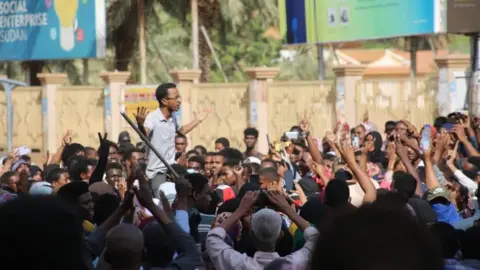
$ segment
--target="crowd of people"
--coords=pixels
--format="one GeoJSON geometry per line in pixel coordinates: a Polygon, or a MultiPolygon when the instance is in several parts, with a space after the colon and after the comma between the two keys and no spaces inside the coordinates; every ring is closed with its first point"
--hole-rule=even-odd
{"type": "Polygon", "coordinates": [[[191,147],[185,135],[208,117],[208,111],[198,113],[190,124],[179,126],[174,113],[180,108],[181,98],[175,84],[161,84],[155,92],[160,107],[151,113],[139,107],[135,116],[139,129],[162,157],[157,156],[144,142],[132,144],[129,132],[121,132],[117,142],[109,140],[107,134],[98,134],[100,146],[88,147],[72,141],[72,131],[67,131],[56,154],[37,166],[17,149],[2,159],[0,199],[0,261],[3,269],[119,269],[123,270],[154,269],[257,269],[262,270],[327,269],[480,269],[480,211],[478,207],[480,175],[480,118],[457,113],[439,117],[422,127],[416,127],[406,120],[388,121],[382,130],[367,119],[354,126],[339,121],[319,139],[309,132],[312,125],[305,116],[281,137],[269,142],[269,149],[257,149],[257,140],[261,135],[253,126],[244,130],[245,149],[231,148],[228,138],[220,137],[209,145],[191,147]]]}

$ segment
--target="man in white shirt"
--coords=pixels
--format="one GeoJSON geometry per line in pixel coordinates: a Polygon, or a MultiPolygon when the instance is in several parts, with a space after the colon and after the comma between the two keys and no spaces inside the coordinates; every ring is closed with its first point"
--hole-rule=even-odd
{"type": "MultiPolygon", "coordinates": [[[[169,164],[175,163],[175,138],[176,134],[186,134],[192,130],[208,116],[209,111],[206,110],[196,115],[194,120],[185,126],[179,127],[177,120],[173,113],[180,109],[181,99],[179,91],[173,83],[160,84],[156,90],[156,96],[159,106],[155,111],[149,113],[146,117],[137,115],[136,117],[139,128],[149,138],[151,143],[169,164]]],[[[150,150],[148,153],[148,161],[146,173],[150,181],[151,186],[155,196],[158,197],[158,190],[160,185],[166,181],[167,166],[150,150]]]]}

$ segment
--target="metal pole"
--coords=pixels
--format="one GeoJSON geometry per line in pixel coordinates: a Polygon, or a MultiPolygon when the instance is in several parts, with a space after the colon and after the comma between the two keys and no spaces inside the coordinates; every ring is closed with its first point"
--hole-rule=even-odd
{"type": "Polygon", "coordinates": [[[90,84],[89,83],[89,60],[87,59],[82,59],[83,65],[83,83],[86,85],[90,84]]]}
{"type": "Polygon", "coordinates": [[[144,0],[138,0],[138,14],[139,40],[140,62],[140,81],[143,85],[147,84],[147,68],[146,51],[145,30],[144,4],[144,0]]]}
{"type": "Polygon", "coordinates": [[[193,65],[193,69],[199,69],[199,28],[198,7],[198,0],[191,0],[191,6],[192,28],[192,43],[193,65]]]}
{"type": "Polygon", "coordinates": [[[10,153],[13,149],[13,109],[12,92],[15,87],[20,86],[25,86],[28,84],[18,81],[17,81],[6,79],[0,79],[0,82],[5,90],[7,107],[7,149],[10,153]]]}
{"type": "Polygon", "coordinates": [[[123,112],[120,113],[123,117],[139,136],[142,140],[150,149],[156,155],[172,174],[174,178],[179,179],[179,175],[171,166],[161,155],[155,147],[151,144],[149,139],[140,131],[133,121],[129,118],[127,114],[123,112]]]}
{"type": "Polygon", "coordinates": [[[324,55],[323,50],[324,52],[324,48],[323,44],[317,44],[317,48],[318,66],[318,76],[319,80],[324,80],[326,79],[325,74],[325,68],[324,55]]]}
{"type": "Polygon", "coordinates": [[[478,60],[479,54],[479,33],[473,33],[470,37],[471,47],[470,58],[470,70],[468,71],[467,92],[465,105],[464,109],[468,109],[470,115],[477,115],[479,108],[475,101],[475,97],[476,98],[478,94],[477,92],[478,82],[479,58],[478,60]]]}
{"type": "Polygon", "coordinates": [[[222,72],[224,79],[225,83],[228,83],[228,79],[223,69],[216,53],[210,39],[208,34],[204,26],[202,24],[201,29],[202,33],[213,56],[217,66],[222,72]]]}
{"type": "Polygon", "coordinates": [[[410,79],[414,80],[416,76],[417,58],[417,38],[415,37],[411,37],[410,40],[410,79]]]}

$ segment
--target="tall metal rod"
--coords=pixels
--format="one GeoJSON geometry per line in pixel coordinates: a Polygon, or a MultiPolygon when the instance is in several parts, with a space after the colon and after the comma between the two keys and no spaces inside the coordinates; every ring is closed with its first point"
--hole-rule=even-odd
{"type": "Polygon", "coordinates": [[[26,86],[27,84],[23,82],[7,79],[0,79],[0,83],[1,83],[5,91],[6,95],[7,113],[6,112],[7,118],[7,149],[10,153],[13,149],[13,115],[14,107],[13,109],[12,93],[14,88],[18,86],[26,86]]]}
{"type": "Polygon", "coordinates": [[[139,40],[140,62],[140,81],[143,85],[147,84],[147,66],[146,51],[145,28],[145,23],[144,4],[144,0],[138,0],[138,20],[139,40]]]}
{"type": "Polygon", "coordinates": [[[198,7],[198,0],[191,0],[191,6],[192,28],[192,43],[193,65],[193,69],[199,69],[199,28],[198,7]]]}
{"type": "Polygon", "coordinates": [[[172,167],[162,156],[155,147],[151,144],[149,139],[140,131],[133,121],[129,118],[127,114],[121,111],[121,115],[139,136],[142,140],[150,149],[156,155],[172,174],[176,180],[177,179],[179,178],[179,175],[172,167]]]}

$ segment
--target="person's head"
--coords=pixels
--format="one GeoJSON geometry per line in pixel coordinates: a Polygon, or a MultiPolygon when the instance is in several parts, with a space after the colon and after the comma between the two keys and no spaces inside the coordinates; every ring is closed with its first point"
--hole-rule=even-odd
{"type": "Polygon", "coordinates": [[[91,221],[93,220],[94,208],[92,197],[89,191],[89,184],[82,181],[74,181],[64,185],[59,189],[57,193],[57,197],[58,197],[68,204],[75,207],[80,215],[83,219],[91,221]]]}
{"type": "Polygon", "coordinates": [[[462,166],[463,168],[462,172],[468,177],[474,181],[475,181],[480,184],[480,157],[478,157],[472,156],[467,159],[462,166]]]}
{"type": "Polygon", "coordinates": [[[205,176],[210,177],[212,176],[213,164],[213,157],[217,154],[213,152],[209,152],[205,154],[204,163],[204,172],[205,176]]]}
{"type": "Polygon", "coordinates": [[[395,172],[392,177],[393,180],[392,185],[392,190],[400,194],[406,198],[411,198],[415,193],[417,182],[415,178],[409,173],[405,172],[395,172]]]}
{"type": "Polygon", "coordinates": [[[439,132],[442,127],[442,126],[448,122],[448,119],[446,117],[442,116],[438,117],[437,117],[434,122],[434,126],[439,132]]]}
{"type": "Polygon", "coordinates": [[[83,145],[77,143],[73,143],[68,145],[67,145],[62,153],[62,162],[63,164],[68,166],[67,164],[69,159],[73,156],[84,156],[85,154],[85,150],[83,145]]]}
{"type": "Polygon", "coordinates": [[[350,200],[350,191],[348,186],[346,182],[341,180],[335,180],[335,179],[330,181],[326,187],[325,192],[325,203],[330,206],[333,207],[343,206],[344,205],[349,204],[350,200]]]}
{"type": "Polygon", "coordinates": [[[363,140],[366,134],[366,130],[364,126],[363,125],[359,125],[354,128],[354,135],[359,137],[360,143],[363,143],[363,140]]]}
{"type": "Polygon", "coordinates": [[[5,244],[8,243],[8,248],[4,248],[0,254],[2,269],[47,269],[58,270],[69,269],[76,270],[85,269],[82,262],[83,246],[83,237],[81,223],[73,212],[57,198],[52,196],[24,196],[7,202],[0,207],[0,220],[2,220],[0,227],[0,241],[5,244]],[[42,252],[44,251],[55,251],[53,252],[42,252]]]}
{"type": "Polygon", "coordinates": [[[258,174],[260,170],[260,165],[256,163],[245,163],[244,165],[246,173],[246,175],[258,175],[258,174]]]}
{"type": "Polygon", "coordinates": [[[20,159],[16,161],[12,164],[12,166],[11,170],[20,173],[24,172],[29,175],[30,175],[30,169],[31,165],[26,161],[22,159],[20,159]]]}
{"type": "Polygon", "coordinates": [[[237,179],[236,176],[234,172],[234,168],[239,165],[230,161],[226,161],[228,162],[224,162],[223,166],[220,173],[220,176],[224,183],[228,185],[234,185],[237,179]]]}
{"type": "Polygon", "coordinates": [[[59,188],[60,187],[70,182],[70,178],[68,173],[65,169],[61,168],[54,168],[47,174],[46,181],[52,184],[53,189],[59,188]]]}
{"type": "Polygon", "coordinates": [[[214,175],[218,175],[220,172],[223,166],[224,161],[224,157],[221,153],[217,152],[212,157],[211,165],[211,169],[214,175]]]}
{"type": "Polygon", "coordinates": [[[0,178],[2,186],[9,189],[13,192],[15,193],[19,191],[18,190],[19,174],[15,171],[7,171],[0,178]]]}
{"type": "Polygon", "coordinates": [[[89,174],[91,175],[95,169],[98,163],[98,161],[99,160],[95,159],[88,158],[87,161],[87,165],[89,174]]]}
{"type": "Polygon", "coordinates": [[[120,159],[119,148],[117,144],[113,142],[110,142],[109,153],[108,159],[111,163],[113,161],[117,162],[121,160],[120,159]]]}
{"type": "Polygon", "coordinates": [[[185,135],[181,134],[177,134],[175,137],[175,144],[176,152],[179,153],[185,153],[188,146],[188,143],[187,138],[185,135]]]}
{"type": "Polygon", "coordinates": [[[190,151],[186,152],[186,155],[185,155],[187,159],[187,160],[192,157],[194,156],[198,156],[202,158],[203,160],[203,156],[198,155],[198,153],[194,150],[188,150],[190,151]]]}
{"type": "Polygon", "coordinates": [[[419,160],[420,157],[419,156],[417,152],[413,149],[411,147],[407,147],[407,155],[410,161],[414,162],[418,160],[419,160]]]}
{"type": "Polygon", "coordinates": [[[120,133],[118,139],[118,143],[116,144],[121,145],[127,143],[131,143],[131,140],[130,135],[128,131],[123,131],[121,132],[120,133]]]}
{"type": "Polygon", "coordinates": [[[35,181],[43,181],[44,179],[44,174],[41,168],[35,165],[31,165],[30,170],[30,177],[35,181]]]}
{"type": "Polygon", "coordinates": [[[225,148],[219,152],[224,158],[224,162],[228,162],[226,161],[232,162],[239,163],[243,160],[244,156],[243,155],[238,149],[232,148],[225,148]]]}
{"type": "Polygon", "coordinates": [[[105,172],[106,170],[106,179],[107,183],[113,187],[118,188],[118,185],[123,175],[122,173],[123,171],[122,165],[118,163],[109,163],[106,167],[105,172]]]}
{"type": "Polygon", "coordinates": [[[106,193],[99,196],[95,199],[94,206],[94,216],[93,220],[96,225],[99,226],[105,222],[112,214],[118,207],[120,203],[120,199],[118,196],[108,193],[106,193]]]}
{"type": "Polygon", "coordinates": [[[280,176],[278,173],[276,168],[269,167],[267,168],[261,169],[259,173],[259,180],[260,188],[263,189],[274,189],[279,188],[280,176]]]}
{"type": "Polygon", "coordinates": [[[255,146],[256,145],[259,134],[258,130],[255,128],[246,128],[244,131],[244,142],[246,146],[247,149],[253,149],[255,146]]]}
{"type": "Polygon", "coordinates": [[[228,148],[230,147],[230,143],[228,139],[224,137],[223,137],[216,139],[215,144],[215,151],[219,152],[220,151],[226,148],[228,148]]]}
{"type": "Polygon", "coordinates": [[[476,225],[466,230],[464,234],[461,237],[461,244],[460,242],[462,254],[464,259],[471,259],[480,260],[480,245],[479,247],[480,239],[480,226],[476,225]]]}
{"type": "Polygon", "coordinates": [[[131,166],[133,164],[139,163],[141,164],[146,162],[145,157],[145,153],[140,149],[131,145],[124,147],[121,152],[122,152],[122,164],[123,164],[127,167],[131,166]]]}
{"type": "Polygon", "coordinates": [[[82,156],[73,156],[68,160],[67,164],[68,172],[72,181],[88,181],[91,175],[89,172],[88,165],[86,157],[82,156]]]}
{"type": "Polygon", "coordinates": [[[443,270],[444,266],[439,249],[426,230],[411,217],[407,211],[393,211],[372,205],[365,205],[350,213],[333,219],[331,224],[321,234],[311,255],[310,269],[322,269],[326,270],[341,269],[380,269],[401,270],[405,269],[414,270],[430,269],[435,270],[443,270]]]}
{"type": "Polygon", "coordinates": [[[385,129],[384,133],[388,136],[387,137],[394,131],[396,126],[396,122],[394,121],[387,121],[385,124],[385,129]]]}
{"type": "Polygon", "coordinates": [[[211,193],[210,187],[209,187],[207,178],[201,174],[197,173],[189,174],[183,176],[188,180],[192,186],[191,192],[189,200],[189,206],[197,209],[202,212],[207,213],[210,209],[211,193]]]}
{"type": "Polygon", "coordinates": [[[203,157],[207,154],[207,150],[204,146],[200,145],[198,145],[194,147],[194,152],[195,150],[198,154],[198,155],[203,157]]]}
{"type": "Polygon", "coordinates": [[[166,233],[162,225],[155,222],[150,222],[142,229],[144,237],[144,241],[146,252],[144,260],[145,264],[151,267],[155,267],[162,268],[168,266],[171,262],[175,252],[175,246],[173,241],[176,240],[170,238],[166,233]]]}
{"type": "Polygon", "coordinates": [[[275,246],[278,240],[281,236],[282,218],[278,213],[273,210],[267,208],[263,208],[252,215],[251,225],[251,229],[253,234],[255,238],[256,246],[259,251],[266,252],[271,252],[275,250],[275,246]]]}
{"type": "Polygon", "coordinates": [[[396,124],[395,129],[396,133],[400,135],[408,135],[408,127],[405,122],[401,121],[398,121],[396,124]]]}
{"type": "Polygon", "coordinates": [[[190,169],[194,170],[194,171],[202,173],[204,171],[204,167],[205,163],[203,158],[199,156],[193,156],[189,158],[187,162],[187,168],[190,169]]]}
{"type": "Polygon", "coordinates": [[[275,160],[268,158],[262,160],[260,166],[260,170],[264,169],[265,168],[273,168],[277,170],[278,168],[278,164],[275,160]]]}
{"type": "Polygon", "coordinates": [[[144,237],[142,231],[133,224],[121,223],[110,230],[106,235],[105,248],[102,254],[101,259],[99,262],[99,269],[105,263],[113,269],[139,269],[142,263],[142,259],[144,254],[144,237]]]}
{"type": "Polygon", "coordinates": [[[430,225],[430,232],[434,238],[438,241],[442,250],[442,254],[444,259],[451,259],[455,258],[455,256],[460,247],[459,243],[459,239],[457,239],[457,235],[454,227],[448,223],[442,222],[438,222],[430,225]]]}
{"type": "Polygon", "coordinates": [[[89,159],[98,159],[98,152],[92,147],[86,147],[84,148],[85,152],[85,156],[89,159]]]}
{"type": "Polygon", "coordinates": [[[168,109],[168,111],[173,112],[178,111],[180,107],[181,103],[181,99],[180,94],[175,84],[171,83],[166,83],[158,86],[156,90],[156,98],[159,104],[159,107],[168,109]]]}

